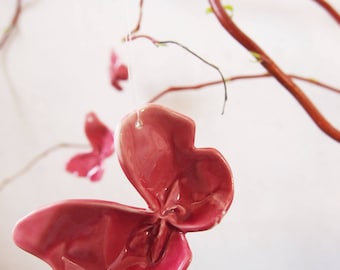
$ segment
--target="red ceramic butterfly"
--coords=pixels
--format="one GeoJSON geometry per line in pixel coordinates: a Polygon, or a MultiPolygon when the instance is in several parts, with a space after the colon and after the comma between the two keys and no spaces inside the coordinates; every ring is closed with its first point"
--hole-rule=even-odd
{"type": "Polygon", "coordinates": [[[118,55],[113,51],[111,54],[110,70],[110,74],[111,84],[115,89],[120,91],[122,90],[122,86],[120,84],[121,81],[129,79],[128,78],[128,70],[127,66],[120,61],[118,55]]]}
{"type": "Polygon", "coordinates": [[[18,223],[14,232],[14,238],[17,245],[44,260],[55,270],[170,270],[186,270],[191,260],[191,253],[185,236],[187,232],[199,231],[209,229],[220,221],[232,202],[233,190],[231,171],[223,156],[215,149],[194,147],[194,122],[185,116],[156,105],[149,105],[144,108],[123,118],[117,132],[119,141],[117,152],[122,167],[128,178],[148,204],[149,209],[140,209],[111,202],[84,200],[72,200],[59,203],[33,213],[18,223]]]}
{"type": "Polygon", "coordinates": [[[70,159],[66,166],[66,170],[81,177],[87,177],[93,181],[97,181],[101,179],[103,172],[102,164],[105,159],[112,155],[114,150],[113,146],[114,142],[113,132],[101,122],[95,114],[92,112],[87,114],[85,124],[85,133],[92,147],[92,151],[88,153],[82,153],[77,155],[70,159]]]}

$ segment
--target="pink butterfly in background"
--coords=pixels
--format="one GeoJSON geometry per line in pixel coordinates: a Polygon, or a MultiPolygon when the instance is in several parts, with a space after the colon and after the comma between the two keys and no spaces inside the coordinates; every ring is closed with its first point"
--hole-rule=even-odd
{"type": "Polygon", "coordinates": [[[117,132],[119,141],[117,152],[120,163],[127,177],[148,204],[149,209],[136,208],[112,202],[93,200],[69,200],[47,207],[28,216],[19,222],[14,231],[14,240],[18,246],[44,260],[55,270],[184,270],[189,266],[191,259],[191,252],[185,236],[187,232],[206,230],[218,223],[229,208],[233,197],[233,188],[231,170],[223,157],[217,150],[210,148],[194,148],[195,125],[191,119],[163,107],[155,105],[149,105],[144,108],[125,117],[120,124],[117,132]]]}
{"type": "Polygon", "coordinates": [[[87,177],[93,181],[97,181],[101,179],[103,172],[102,164],[104,160],[112,155],[114,151],[114,139],[113,132],[101,122],[98,118],[95,113],[92,112],[87,114],[85,124],[85,133],[92,147],[92,151],[88,153],[82,153],[75,156],[69,160],[66,166],[67,171],[81,177],[87,177]]]}
{"type": "Polygon", "coordinates": [[[110,68],[110,76],[111,84],[115,89],[121,91],[122,89],[122,85],[121,87],[120,82],[128,79],[128,69],[126,65],[122,63],[121,62],[118,56],[115,52],[116,51],[112,51],[111,55],[110,68]]]}

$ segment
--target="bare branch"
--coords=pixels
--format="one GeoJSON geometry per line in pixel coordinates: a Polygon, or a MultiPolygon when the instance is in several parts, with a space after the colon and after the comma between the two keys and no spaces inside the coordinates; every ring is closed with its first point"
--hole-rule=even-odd
{"type": "Polygon", "coordinates": [[[22,5],[21,0],[17,0],[17,3],[15,12],[9,25],[6,29],[2,36],[0,40],[0,51],[6,43],[16,27],[18,23],[21,13],[22,9],[22,5]]]}
{"type": "Polygon", "coordinates": [[[321,113],[310,99],[305,94],[302,90],[269,56],[262,48],[249,37],[237,26],[226,12],[219,0],[208,0],[215,15],[225,30],[250,52],[253,52],[260,57],[259,63],[283,86],[287,89],[306,111],[318,127],[326,134],[340,143],[340,130],[331,124],[321,113]]]}
{"type": "MultiPolygon", "coordinates": [[[[221,84],[224,81],[220,80],[215,80],[217,81],[212,81],[199,84],[183,86],[173,86],[166,89],[162,91],[151,99],[150,98],[149,103],[155,102],[156,101],[165,95],[172,92],[184,91],[191,90],[198,90],[209,86],[221,84]]],[[[309,78],[307,78],[297,75],[291,74],[287,74],[287,76],[292,77],[290,78],[306,82],[320,87],[338,94],[340,94],[340,89],[338,89],[325,83],[317,81],[317,80],[309,78]]],[[[240,80],[250,79],[254,79],[267,78],[272,77],[272,75],[268,73],[263,73],[265,74],[258,74],[240,75],[234,76],[227,78],[224,79],[225,82],[230,82],[240,80]]]]}
{"type": "Polygon", "coordinates": [[[54,152],[63,148],[86,148],[89,146],[87,145],[68,143],[60,143],[50,147],[37,155],[31,160],[22,168],[12,175],[1,180],[0,183],[0,191],[6,186],[26,173],[31,169],[39,162],[50,154],[54,152]]]}

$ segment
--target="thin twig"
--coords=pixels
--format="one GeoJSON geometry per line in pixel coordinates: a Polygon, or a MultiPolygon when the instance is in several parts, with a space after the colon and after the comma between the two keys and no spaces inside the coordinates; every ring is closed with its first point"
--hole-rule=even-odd
{"type": "Polygon", "coordinates": [[[0,191],[6,186],[26,173],[31,169],[40,161],[45,158],[50,154],[55,151],[64,148],[86,148],[89,146],[88,145],[69,143],[60,143],[50,147],[37,155],[31,160],[22,168],[12,175],[1,180],[0,183],[0,191]]]}
{"type": "Polygon", "coordinates": [[[140,30],[141,24],[143,13],[143,7],[144,1],[142,0],[140,0],[139,7],[139,15],[137,23],[135,27],[130,33],[130,35],[137,33],[140,30]]]}
{"type": "Polygon", "coordinates": [[[154,44],[157,46],[171,44],[173,44],[180,47],[196,57],[203,62],[216,70],[219,74],[221,78],[221,82],[223,82],[224,88],[224,100],[222,110],[222,114],[224,114],[225,109],[225,105],[228,99],[226,81],[225,83],[224,77],[220,69],[215,65],[209,62],[187,47],[178,42],[174,41],[160,41],[146,35],[135,35],[131,37],[131,40],[142,38],[149,40],[154,44]]]}
{"type": "Polygon", "coordinates": [[[300,88],[269,56],[264,50],[241,30],[233,21],[225,11],[219,0],[208,0],[215,15],[225,30],[250,52],[256,53],[260,58],[261,65],[285,88],[289,91],[305,110],[320,129],[325,133],[336,141],[340,142],[340,130],[331,124],[321,113],[310,99],[305,94],[300,88]]]}
{"type": "MultiPolygon", "coordinates": [[[[191,90],[198,90],[206,87],[220,84],[224,81],[220,80],[215,80],[217,81],[212,81],[199,84],[183,86],[173,86],[166,89],[162,91],[151,99],[150,98],[149,103],[155,102],[156,101],[165,95],[172,92],[191,90]]],[[[319,86],[320,87],[338,94],[340,94],[340,89],[338,89],[334,87],[324,83],[318,81],[314,79],[302,77],[302,76],[291,74],[286,74],[290,77],[294,79],[302,81],[319,86]]],[[[250,79],[254,79],[267,78],[272,77],[272,75],[268,73],[263,73],[265,74],[260,74],[240,75],[234,76],[227,78],[224,79],[225,82],[230,82],[239,80],[250,79]]]]}
{"type": "Polygon", "coordinates": [[[139,14],[137,22],[135,27],[123,38],[123,42],[130,41],[132,35],[137,33],[140,30],[141,26],[142,19],[143,15],[143,10],[144,0],[140,0],[139,5],[139,14]]]}
{"type": "Polygon", "coordinates": [[[11,21],[8,27],[7,27],[0,40],[0,51],[6,43],[9,38],[13,32],[17,25],[21,14],[22,9],[22,5],[21,0],[17,0],[16,9],[11,21]]]}

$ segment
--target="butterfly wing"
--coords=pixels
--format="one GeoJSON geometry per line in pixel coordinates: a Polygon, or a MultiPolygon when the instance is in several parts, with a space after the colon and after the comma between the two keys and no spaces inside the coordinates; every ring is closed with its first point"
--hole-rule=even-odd
{"type": "Polygon", "coordinates": [[[14,240],[18,246],[45,261],[55,270],[159,270],[174,269],[178,270],[185,269],[191,260],[191,253],[183,233],[171,230],[165,249],[160,251],[161,257],[157,263],[153,262],[150,256],[151,244],[154,240],[151,234],[155,220],[153,213],[142,209],[122,205],[110,202],[91,200],[69,200],[45,208],[29,215],[18,223],[14,231],[14,240]]]}
{"type": "Polygon", "coordinates": [[[76,155],[70,159],[66,165],[66,170],[71,173],[81,177],[88,177],[91,181],[96,181],[100,180],[103,174],[103,170],[102,166],[101,161],[97,153],[89,152],[91,153],[85,153],[76,155]]]}
{"type": "Polygon", "coordinates": [[[118,142],[117,152],[122,168],[130,181],[144,198],[153,210],[162,213],[170,223],[185,232],[208,229],[220,221],[232,202],[233,194],[232,174],[229,165],[223,157],[216,149],[208,148],[194,148],[194,142],[195,126],[193,121],[185,116],[158,105],[149,105],[136,112],[131,114],[121,121],[120,126],[117,130],[118,142]]]}
{"type": "Polygon", "coordinates": [[[101,122],[95,113],[92,112],[87,114],[85,124],[85,132],[87,137],[90,142],[94,152],[100,155],[101,158],[106,158],[112,155],[114,148],[114,139],[113,132],[105,125],[101,122]]]}
{"type": "MultiPolygon", "coordinates": [[[[81,200],[71,200],[47,207],[32,214],[25,218],[17,224],[14,233],[14,239],[17,245],[23,249],[42,259],[53,267],[53,269],[60,270],[82,269],[91,270],[107,269],[115,261],[122,260],[131,238],[136,230],[141,227],[150,222],[151,214],[142,209],[133,208],[109,202],[81,200]]],[[[144,250],[135,250],[134,255],[142,254],[144,250]]]]}

